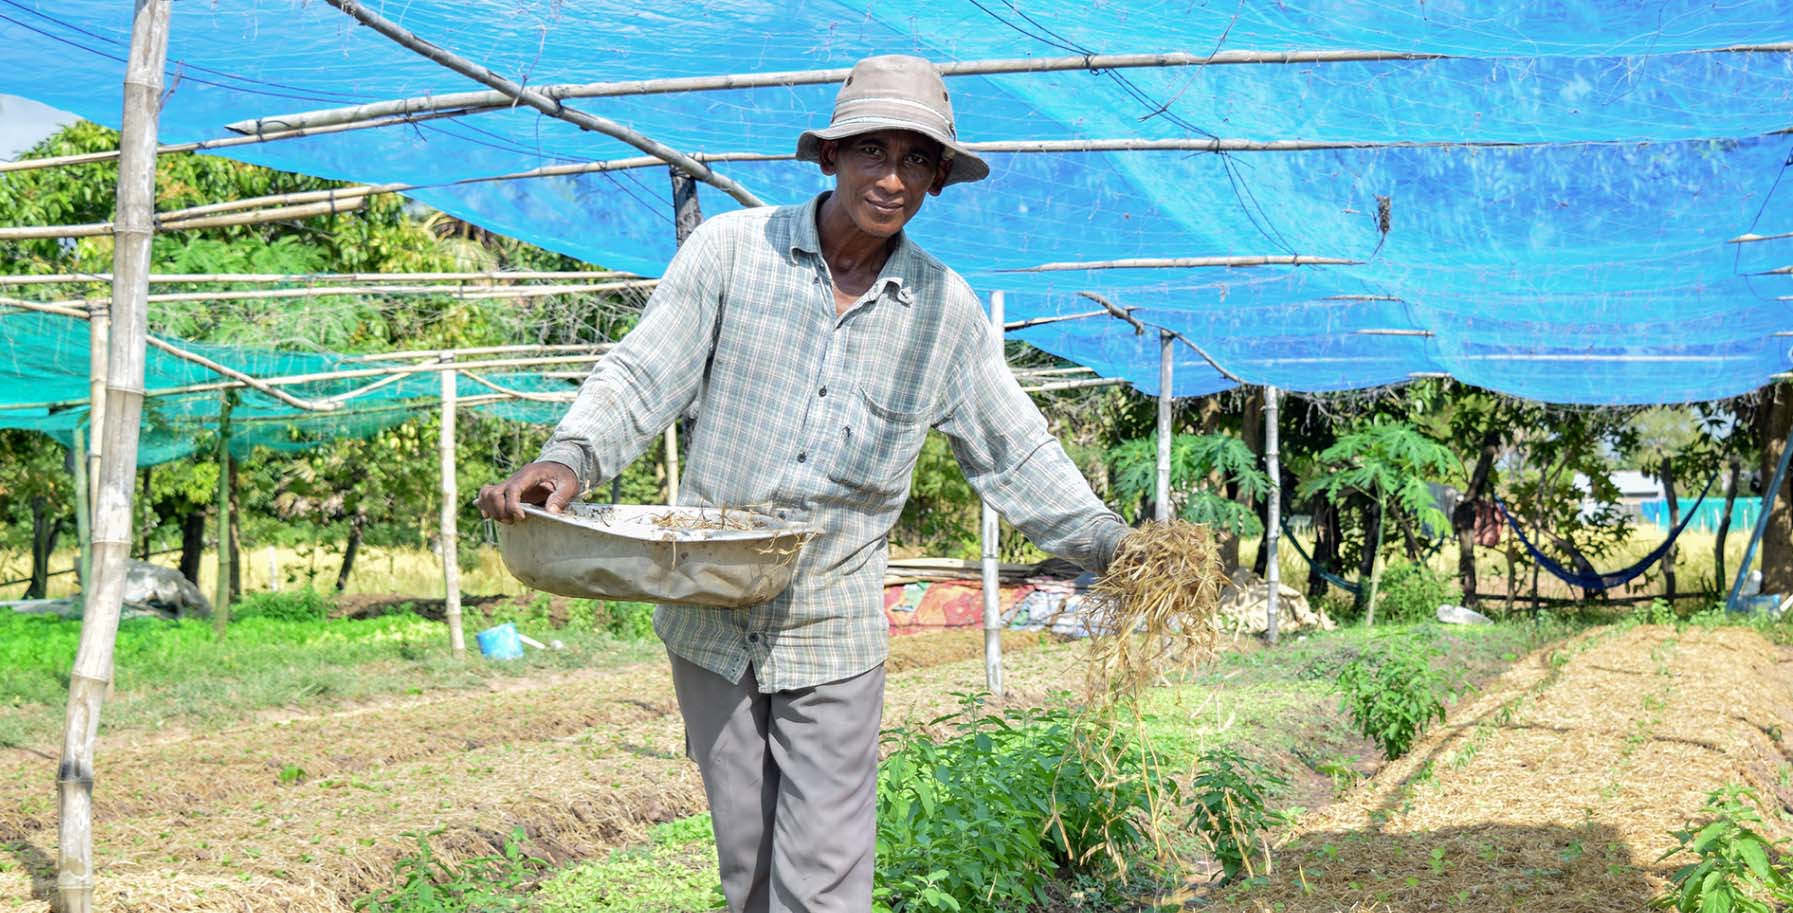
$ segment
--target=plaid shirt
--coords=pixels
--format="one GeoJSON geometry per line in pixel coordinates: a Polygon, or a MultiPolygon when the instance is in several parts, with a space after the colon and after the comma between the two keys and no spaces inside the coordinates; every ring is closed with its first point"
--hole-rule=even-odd
{"type": "Polygon", "coordinates": [[[680,495],[685,504],[756,508],[821,529],[801,554],[791,588],[770,602],[746,610],[664,605],[655,614],[655,629],[672,652],[736,682],[751,664],[763,692],[798,689],[850,677],[879,665],[889,650],[881,589],[887,561],[886,537],[907,500],[913,470],[929,428],[945,433],[971,485],[1042,549],[1091,568],[1105,568],[1126,528],[1094,495],[1006,366],[999,339],[966,282],[903,235],[873,285],[844,315],[838,315],[815,224],[820,197],[802,206],[742,210],[703,223],[672,260],[638,324],[595,368],[539,457],[569,465],[588,488],[618,473],[685,410],[696,413],[680,495]]]}

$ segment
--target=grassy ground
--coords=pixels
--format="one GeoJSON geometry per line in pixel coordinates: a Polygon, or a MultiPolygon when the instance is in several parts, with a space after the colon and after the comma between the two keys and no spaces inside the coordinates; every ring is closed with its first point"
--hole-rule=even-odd
{"type": "MultiPolygon", "coordinates": [[[[473,652],[472,633],[496,621],[515,621],[523,631],[564,644],[560,651],[528,650],[523,659],[505,663],[458,659],[450,653],[446,626],[404,610],[373,618],[289,620],[255,616],[235,621],[221,642],[208,621],[133,619],[121,623],[117,642],[115,690],[105,705],[105,731],[213,728],[298,708],[328,707],[392,696],[483,687],[500,680],[604,668],[658,658],[662,648],[635,625],[633,632],[607,630],[590,604],[559,609],[560,618],[552,618],[548,601],[507,600],[469,608],[463,622],[473,652]]],[[[79,621],[0,612],[0,746],[29,746],[45,749],[59,744],[69,674],[79,637],[79,621]]]]}

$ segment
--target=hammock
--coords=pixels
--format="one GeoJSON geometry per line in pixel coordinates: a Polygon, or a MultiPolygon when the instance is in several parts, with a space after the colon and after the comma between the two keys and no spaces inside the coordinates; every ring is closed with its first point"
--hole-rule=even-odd
{"type": "Polygon", "coordinates": [[[1565,541],[1558,541],[1572,556],[1572,560],[1586,570],[1570,570],[1538,549],[1526,535],[1506,506],[1497,495],[1493,498],[1506,521],[1520,541],[1541,567],[1565,582],[1582,589],[1602,591],[1621,586],[1642,574],[1651,566],[1659,562],[1685,529],[1705,499],[1718,475],[1714,473],[1696,501],[1661,545],[1635,564],[1617,571],[1602,573],[1593,570],[1588,560],[1565,541]]]}
{"type": "Polygon", "coordinates": [[[1288,524],[1286,516],[1280,518],[1280,525],[1284,534],[1282,539],[1292,545],[1302,559],[1308,563],[1313,570],[1322,580],[1351,594],[1355,597],[1361,594],[1362,589],[1361,585],[1328,572],[1311,557],[1302,547],[1288,524]]]}

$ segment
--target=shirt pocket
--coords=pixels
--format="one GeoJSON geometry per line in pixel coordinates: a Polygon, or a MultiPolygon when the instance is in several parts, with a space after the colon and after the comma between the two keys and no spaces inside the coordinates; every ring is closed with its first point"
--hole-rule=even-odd
{"type": "Polygon", "coordinates": [[[900,410],[881,405],[864,388],[855,388],[843,412],[839,453],[827,474],[831,480],[852,490],[884,499],[898,498],[906,491],[928,427],[926,412],[900,410]]]}

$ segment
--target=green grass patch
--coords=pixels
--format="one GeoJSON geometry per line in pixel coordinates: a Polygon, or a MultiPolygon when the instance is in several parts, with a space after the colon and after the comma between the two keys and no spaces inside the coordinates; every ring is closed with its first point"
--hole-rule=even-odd
{"type": "MultiPolygon", "coordinates": [[[[452,657],[445,624],[404,611],[367,619],[325,619],[304,599],[290,597],[283,601],[263,599],[239,604],[248,610],[218,641],[208,620],[131,619],[120,623],[116,646],[115,689],[105,709],[107,731],[175,725],[213,725],[241,720],[265,708],[335,704],[431,690],[475,687],[492,678],[651,660],[662,654],[650,641],[629,640],[610,634],[595,611],[574,611],[556,626],[546,617],[546,604],[499,604],[494,612],[469,611],[464,621],[470,654],[462,661],[452,657]],[[539,638],[561,640],[565,650],[529,651],[520,661],[492,662],[479,657],[472,634],[503,616],[539,638]]],[[[70,673],[80,634],[80,621],[0,612],[0,745],[54,745],[60,732],[70,673]]]]}
{"type": "Polygon", "coordinates": [[[540,913],[690,913],[724,908],[715,858],[715,847],[708,813],[665,823],[654,828],[647,844],[614,851],[604,859],[567,869],[543,882],[532,898],[540,913]]]}

